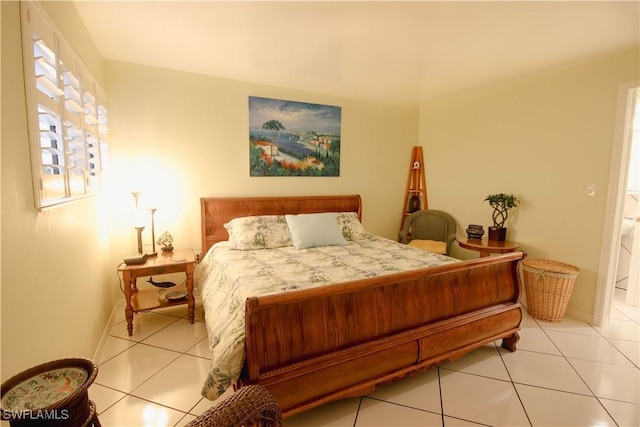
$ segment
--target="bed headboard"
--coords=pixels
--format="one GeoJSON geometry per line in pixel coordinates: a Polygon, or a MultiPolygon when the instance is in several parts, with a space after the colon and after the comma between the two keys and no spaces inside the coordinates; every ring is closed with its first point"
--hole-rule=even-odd
{"type": "Polygon", "coordinates": [[[228,234],[223,225],[233,218],[258,215],[275,215],[332,212],[356,212],[360,220],[362,215],[362,204],[360,195],[338,195],[334,196],[293,196],[271,197],[219,197],[201,198],[201,215],[202,249],[203,256],[215,242],[228,240],[228,234]]]}

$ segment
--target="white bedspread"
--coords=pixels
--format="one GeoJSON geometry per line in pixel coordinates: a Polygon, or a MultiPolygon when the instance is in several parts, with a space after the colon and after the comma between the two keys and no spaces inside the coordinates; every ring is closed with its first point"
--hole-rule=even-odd
{"type": "Polygon", "coordinates": [[[351,241],[345,246],[329,246],[298,250],[291,247],[243,251],[229,249],[227,242],[220,242],[214,245],[195,270],[195,282],[202,295],[211,352],[211,371],[203,387],[202,395],[212,400],[218,397],[239,378],[244,361],[244,311],[246,298],[293,290],[308,288],[456,262],[456,259],[403,245],[393,241],[369,234],[366,239],[351,241]]]}

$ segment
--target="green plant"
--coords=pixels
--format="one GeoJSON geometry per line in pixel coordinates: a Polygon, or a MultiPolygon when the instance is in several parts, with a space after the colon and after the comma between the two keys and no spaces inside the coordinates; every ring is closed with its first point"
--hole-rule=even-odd
{"type": "Polygon", "coordinates": [[[494,227],[502,229],[508,217],[508,211],[513,208],[519,205],[519,200],[515,196],[511,194],[500,193],[496,194],[488,195],[485,199],[494,210],[492,216],[494,227]]]}

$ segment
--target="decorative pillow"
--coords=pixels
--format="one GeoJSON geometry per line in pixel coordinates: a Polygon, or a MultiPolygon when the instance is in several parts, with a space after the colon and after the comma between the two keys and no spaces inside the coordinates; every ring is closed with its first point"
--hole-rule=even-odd
{"type": "Polygon", "coordinates": [[[318,213],[313,214],[285,215],[291,236],[294,248],[301,249],[323,246],[344,245],[348,243],[343,236],[337,222],[337,213],[318,213]]]}
{"type": "Polygon", "coordinates": [[[232,249],[241,250],[266,249],[289,246],[293,245],[285,217],[282,215],[265,215],[263,216],[253,216],[236,218],[223,225],[229,234],[229,244],[232,249]]]}
{"type": "Polygon", "coordinates": [[[337,221],[342,233],[344,238],[349,241],[363,239],[367,237],[367,233],[366,231],[360,222],[356,213],[354,212],[347,212],[345,213],[337,213],[337,221]]]}
{"type": "Polygon", "coordinates": [[[440,241],[426,240],[414,239],[409,242],[408,246],[409,246],[429,251],[438,254],[446,254],[446,248],[448,243],[440,241]]]}

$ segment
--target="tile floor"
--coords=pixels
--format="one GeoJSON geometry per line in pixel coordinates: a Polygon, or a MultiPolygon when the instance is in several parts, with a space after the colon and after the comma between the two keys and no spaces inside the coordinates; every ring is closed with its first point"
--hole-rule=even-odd
{"type": "MultiPolygon", "coordinates": [[[[380,387],[370,395],[338,401],[284,420],[284,427],[316,426],[639,426],[640,382],[640,318],[638,308],[618,303],[614,306],[612,319],[608,327],[597,327],[566,317],[561,323],[548,323],[536,320],[525,313],[518,350],[512,354],[493,344],[482,347],[452,363],[446,363],[419,376],[380,387]]],[[[191,326],[185,318],[185,306],[180,306],[137,315],[133,337],[127,337],[123,314],[115,321],[99,364],[99,374],[88,392],[100,411],[99,419],[103,426],[182,426],[213,404],[200,396],[201,385],[209,369],[207,335],[201,306],[197,311],[197,322],[191,326]]]]}

